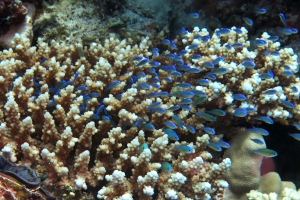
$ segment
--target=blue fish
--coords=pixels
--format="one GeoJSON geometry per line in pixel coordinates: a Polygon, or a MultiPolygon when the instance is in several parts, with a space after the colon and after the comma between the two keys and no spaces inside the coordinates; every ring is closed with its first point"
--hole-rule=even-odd
{"type": "Polygon", "coordinates": [[[270,40],[274,42],[278,40],[279,38],[279,36],[275,36],[277,35],[273,36],[272,36],[268,38],[270,40]]]}
{"type": "Polygon", "coordinates": [[[181,106],[182,110],[189,111],[191,110],[191,107],[190,106],[186,104],[182,104],[181,106]]]}
{"type": "Polygon", "coordinates": [[[224,60],[224,57],[223,56],[219,56],[221,57],[217,57],[214,61],[213,59],[213,63],[214,65],[219,64],[219,62],[224,60]]]}
{"type": "Polygon", "coordinates": [[[173,148],[182,153],[188,154],[189,153],[194,153],[195,152],[194,149],[193,150],[190,146],[186,145],[180,145],[176,146],[173,148]]]}
{"type": "Polygon", "coordinates": [[[187,71],[191,68],[189,65],[181,65],[177,66],[177,68],[178,70],[187,71]]]}
{"type": "Polygon", "coordinates": [[[216,78],[216,76],[215,75],[211,73],[207,73],[204,77],[204,78],[212,80],[215,80],[216,78]]]}
{"type": "Polygon", "coordinates": [[[254,39],[254,44],[257,46],[263,46],[267,44],[267,41],[264,39],[256,39],[255,41],[254,39]]]}
{"type": "Polygon", "coordinates": [[[199,16],[200,15],[196,12],[192,12],[188,14],[188,17],[193,18],[198,18],[199,16]]]}
{"type": "Polygon", "coordinates": [[[258,138],[251,138],[251,139],[254,143],[262,145],[266,143],[262,140],[258,138]]]}
{"type": "Polygon", "coordinates": [[[177,128],[176,124],[171,121],[167,121],[167,122],[162,123],[169,128],[172,129],[177,129],[177,128]]]}
{"type": "Polygon", "coordinates": [[[289,70],[284,70],[286,71],[281,72],[281,75],[283,75],[287,77],[290,77],[294,75],[293,71],[289,70]]]}
{"type": "Polygon", "coordinates": [[[145,57],[141,56],[136,56],[131,59],[133,61],[139,61],[143,59],[145,57]]]}
{"type": "Polygon", "coordinates": [[[141,119],[137,120],[135,123],[134,121],[134,126],[138,127],[139,126],[143,123],[146,122],[144,119],[141,119]]]}
{"type": "Polygon", "coordinates": [[[298,88],[296,86],[292,86],[291,89],[294,93],[297,93],[298,92],[298,88]]]}
{"type": "Polygon", "coordinates": [[[253,24],[253,20],[247,17],[242,17],[242,18],[247,25],[252,26],[253,24]]]}
{"type": "Polygon", "coordinates": [[[169,39],[164,39],[160,42],[164,45],[170,45],[170,43],[171,43],[169,39]]]}
{"type": "Polygon", "coordinates": [[[193,100],[189,98],[185,98],[183,99],[179,102],[177,103],[181,105],[182,104],[189,104],[193,103],[193,100]]]}
{"type": "Polygon", "coordinates": [[[184,88],[189,88],[193,86],[189,83],[185,82],[180,82],[182,83],[177,83],[176,86],[184,88]]]}
{"type": "Polygon", "coordinates": [[[180,106],[178,105],[174,105],[176,106],[172,106],[168,108],[168,110],[173,111],[180,109],[180,106]]]}
{"type": "Polygon", "coordinates": [[[293,34],[293,31],[289,28],[282,28],[281,30],[280,28],[280,33],[284,35],[289,35],[293,34]]]}
{"type": "Polygon", "coordinates": [[[217,144],[223,148],[229,148],[230,146],[230,144],[222,140],[215,143],[217,144]]]}
{"type": "Polygon", "coordinates": [[[201,79],[197,81],[198,84],[204,86],[210,85],[209,84],[210,81],[207,79],[201,79]]]}
{"type": "Polygon", "coordinates": [[[211,72],[212,74],[219,75],[223,75],[227,73],[228,71],[228,69],[226,68],[221,68],[223,67],[219,68],[214,68],[211,72]]]}
{"type": "Polygon", "coordinates": [[[172,171],[172,167],[170,163],[168,162],[163,162],[161,165],[161,170],[163,173],[170,174],[172,171]]]}
{"type": "Polygon", "coordinates": [[[190,132],[194,134],[196,133],[196,131],[194,127],[188,124],[184,124],[184,127],[190,132]]]}
{"type": "Polygon", "coordinates": [[[213,135],[215,134],[215,130],[213,128],[204,126],[204,127],[201,128],[207,133],[213,135]]]}
{"type": "Polygon", "coordinates": [[[100,94],[97,92],[91,92],[90,94],[89,92],[89,97],[92,98],[96,98],[100,97],[100,94]]]}
{"type": "Polygon", "coordinates": [[[264,14],[268,11],[264,8],[258,8],[253,11],[257,14],[264,14]]]}
{"type": "Polygon", "coordinates": [[[138,82],[137,88],[144,89],[142,90],[146,90],[150,89],[150,85],[148,83],[144,82],[140,82],[139,84],[138,82]]]}
{"type": "Polygon", "coordinates": [[[253,150],[253,152],[265,157],[274,157],[278,155],[276,151],[270,149],[264,148],[259,148],[261,149],[257,149],[253,150]]]}
{"type": "Polygon", "coordinates": [[[143,149],[149,149],[148,145],[146,144],[148,143],[145,143],[141,144],[138,148],[138,149],[137,153],[140,154],[145,150],[143,149]]]}
{"type": "Polygon", "coordinates": [[[163,114],[167,111],[163,108],[153,108],[152,111],[155,112],[162,114],[163,114]]]}
{"type": "Polygon", "coordinates": [[[232,97],[236,100],[240,101],[244,101],[248,98],[244,95],[242,94],[233,94],[232,97]]]}
{"type": "Polygon", "coordinates": [[[168,96],[170,94],[166,91],[159,91],[161,92],[157,92],[157,96],[168,96]]]}
{"type": "Polygon", "coordinates": [[[198,44],[192,44],[188,46],[188,49],[192,50],[197,48],[198,46],[198,44]]]}
{"type": "Polygon", "coordinates": [[[288,108],[294,109],[293,108],[295,107],[293,103],[289,101],[283,100],[281,100],[281,103],[288,108]]]}
{"type": "Polygon", "coordinates": [[[208,147],[214,150],[219,152],[223,150],[222,149],[221,146],[216,143],[213,142],[209,142],[207,145],[208,147]]]}
{"type": "Polygon", "coordinates": [[[155,102],[149,105],[147,110],[150,110],[157,107],[162,103],[159,102],[155,102]]]}
{"type": "Polygon", "coordinates": [[[100,104],[100,105],[97,110],[96,113],[98,116],[100,112],[101,113],[103,110],[105,106],[104,104],[100,104]]]}
{"type": "Polygon", "coordinates": [[[176,132],[173,130],[169,128],[165,128],[164,131],[165,134],[167,134],[169,139],[171,140],[178,141],[179,139],[179,138],[176,132]]]}
{"type": "Polygon", "coordinates": [[[265,116],[260,116],[253,118],[260,121],[262,121],[269,124],[273,124],[273,120],[269,117],[265,116]]]}
{"type": "MultiPolygon", "coordinates": [[[[149,64],[153,67],[157,67],[161,64],[157,61],[150,61],[149,64]]],[[[157,54],[157,56],[158,56],[158,55],[157,54]]]]}
{"type": "Polygon", "coordinates": [[[246,109],[244,108],[235,108],[233,113],[231,114],[237,117],[243,117],[247,116],[248,113],[246,109]]]}
{"type": "Polygon", "coordinates": [[[290,125],[295,126],[299,131],[300,129],[300,123],[295,123],[294,121],[294,123],[290,125]]]}
{"type": "Polygon", "coordinates": [[[159,49],[157,48],[153,48],[151,51],[152,55],[154,56],[158,56],[159,54],[159,49]]]}
{"type": "Polygon", "coordinates": [[[150,131],[154,131],[155,130],[155,126],[153,124],[149,123],[146,123],[141,126],[141,127],[143,130],[150,131]]]}
{"type": "Polygon", "coordinates": [[[287,26],[286,19],[285,15],[282,13],[279,14],[280,19],[285,27],[287,26]]]}
{"type": "Polygon", "coordinates": [[[269,89],[264,92],[263,93],[263,94],[268,95],[273,95],[277,93],[277,90],[275,89],[269,89]]]}
{"type": "Polygon", "coordinates": [[[104,90],[106,91],[110,90],[118,85],[120,82],[119,80],[114,80],[113,82],[109,84],[107,88],[104,90]]]}
{"type": "Polygon", "coordinates": [[[246,68],[251,69],[252,69],[256,66],[254,62],[250,61],[244,61],[243,63],[242,61],[242,66],[243,64],[246,68]]]}
{"type": "Polygon", "coordinates": [[[145,65],[147,62],[148,64],[149,59],[147,58],[142,59],[139,63],[136,64],[137,67],[145,65]]]}
{"type": "Polygon", "coordinates": [[[173,121],[174,119],[175,124],[179,126],[181,128],[183,128],[183,124],[181,118],[177,115],[174,114],[172,117],[173,121]]]}
{"type": "Polygon", "coordinates": [[[212,121],[216,121],[216,117],[214,117],[214,116],[204,112],[195,112],[195,114],[199,116],[203,119],[207,121],[214,122],[212,121]]]}
{"type": "Polygon", "coordinates": [[[194,93],[190,91],[175,91],[177,92],[173,92],[168,95],[171,96],[178,97],[187,98],[192,98],[194,95],[194,93]]]}
{"type": "Polygon", "coordinates": [[[226,112],[220,109],[211,109],[213,110],[207,111],[207,113],[212,114],[216,116],[225,116],[226,114],[226,112]]]}
{"type": "Polygon", "coordinates": [[[201,54],[196,54],[192,55],[191,59],[193,60],[197,60],[201,58],[202,57],[201,54]]]}
{"type": "Polygon", "coordinates": [[[187,70],[187,72],[192,73],[196,74],[194,73],[200,73],[201,71],[201,69],[199,68],[189,68],[191,69],[187,70]]]}
{"type": "Polygon", "coordinates": [[[208,68],[214,68],[214,63],[212,62],[203,62],[203,67],[208,68]]]}
{"type": "Polygon", "coordinates": [[[219,31],[220,34],[223,35],[228,35],[230,33],[230,29],[228,28],[220,28],[219,31]]]}
{"type": "Polygon", "coordinates": [[[246,129],[250,132],[251,132],[264,136],[268,136],[269,134],[270,133],[266,130],[262,128],[253,127],[253,128],[246,129]]]}
{"type": "Polygon", "coordinates": [[[182,77],[182,73],[181,73],[177,71],[173,72],[169,75],[176,77],[182,77]]]}
{"type": "Polygon", "coordinates": [[[188,51],[186,50],[179,50],[181,51],[177,52],[177,54],[182,55],[186,54],[188,51]]]}
{"type": "Polygon", "coordinates": [[[235,42],[237,43],[232,44],[232,47],[236,49],[241,48],[243,47],[243,43],[239,42],[235,42]]]}
{"type": "Polygon", "coordinates": [[[292,133],[294,134],[290,134],[290,136],[299,141],[300,141],[300,133],[292,133]]]}
{"type": "Polygon", "coordinates": [[[150,83],[151,86],[155,88],[160,88],[160,83],[150,83]]]}
{"type": "Polygon", "coordinates": [[[95,120],[99,120],[100,118],[100,116],[96,114],[93,113],[90,118],[95,120]]]}

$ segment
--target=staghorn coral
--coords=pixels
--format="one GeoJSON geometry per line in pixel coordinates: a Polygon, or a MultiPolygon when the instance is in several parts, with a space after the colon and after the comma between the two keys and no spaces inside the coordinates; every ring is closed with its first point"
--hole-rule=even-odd
{"type": "Polygon", "coordinates": [[[80,43],[68,45],[54,41],[48,44],[39,39],[36,47],[30,47],[30,41],[17,34],[10,49],[3,50],[0,55],[0,105],[2,109],[0,116],[1,123],[0,130],[1,141],[0,146],[4,155],[12,161],[29,164],[38,174],[47,173],[48,177],[44,181],[45,185],[70,186],[78,190],[83,189],[89,190],[89,185],[100,187],[97,198],[151,199],[154,194],[159,199],[221,199],[228,184],[224,179],[224,174],[230,169],[231,160],[227,158],[222,159],[221,154],[209,148],[210,144],[216,144],[223,136],[230,137],[241,132],[242,128],[233,128],[241,123],[259,124],[255,117],[266,114],[281,123],[287,124],[291,121],[299,122],[299,91],[291,90],[292,85],[300,89],[299,78],[293,76],[288,78],[281,74],[284,70],[284,65],[289,65],[291,71],[296,72],[298,65],[296,56],[291,48],[279,49],[280,43],[268,40],[269,35],[265,33],[261,36],[265,44],[252,48],[247,40],[247,30],[241,27],[241,33],[236,33],[236,27],[230,28],[226,34],[220,34],[219,28],[209,37],[208,30],[195,27],[193,31],[175,39],[176,46],[164,46],[158,42],[163,39],[164,33],[159,34],[156,38],[142,38],[139,44],[134,44],[131,38],[120,40],[112,35],[101,44],[93,42],[88,49],[80,43]],[[163,122],[174,121],[178,127],[176,131],[181,140],[173,142],[165,132],[163,122]],[[182,106],[183,91],[189,91],[193,102],[189,108],[182,106]],[[205,112],[214,108],[224,109],[226,117],[219,116],[215,117],[205,112]],[[214,68],[223,69],[226,73],[215,73],[216,79],[210,73],[213,69],[206,66],[205,62],[213,62],[214,68]],[[166,173],[161,170],[161,163],[166,161],[171,162],[173,169],[171,173],[166,173]],[[275,73],[274,78],[262,79],[259,74],[268,72],[269,68],[275,73]],[[243,93],[247,98],[242,102],[233,99],[233,94],[243,93]],[[281,100],[290,100],[296,105],[294,109],[283,106],[281,100]],[[236,108],[248,109],[245,117],[236,116],[236,108]],[[160,102],[161,113],[148,107],[155,102],[160,102]],[[197,82],[206,75],[214,78],[203,85],[197,82]],[[245,66],[245,58],[254,62],[256,67],[250,69],[245,66]],[[216,135],[205,132],[204,126],[214,127],[216,135]],[[189,154],[178,148],[179,144],[191,150],[189,154]],[[266,50],[272,51],[279,50],[279,55],[265,54],[266,50]],[[268,95],[263,92],[275,88],[276,94],[268,95]],[[160,46],[161,52],[150,51],[156,45],[160,46]],[[175,105],[181,105],[181,109],[174,110],[167,109],[175,105]],[[171,74],[176,69],[182,73],[180,77],[171,74]],[[177,84],[187,82],[191,84],[186,88],[177,84]],[[184,54],[174,54],[185,48],[184,54]],[[140,87],[146,81],[149,87],[140,87]],[[175,114],[179,117],[180,121],[174,119],[175,114]],[[197,59],[191,56],[201,54],[197,59]],[[137,60],[135,56],[144,56],[137,60]],[[155,60],[161,64],[149,62],[155,60]],[[195,127],[195,134],[190,126],[195,127]]]}

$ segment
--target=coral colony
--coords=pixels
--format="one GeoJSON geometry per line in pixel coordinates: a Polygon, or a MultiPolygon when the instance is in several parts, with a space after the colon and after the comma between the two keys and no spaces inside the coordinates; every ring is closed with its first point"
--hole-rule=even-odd
{"type": "MultiPolygon", "coordinates": [[[[31,39],[21,34],[16,34],[9,47],[0,52],[0,146],[2,154],[0,158],[0,194],[9,199],[75,199],[80,197],[78,191],[92,192],[91,188],[98,188],[94,196],[100,199],[208,199],[300,199],[293,183],[282,181],[277,173],[271,172],[261,176],[260,167],[263,159],[278,156],[277,152],[267,147],[264,138],[269,136],[268,131],[260,127],[244,128],[240,124],[271,124],[278,122],[284,125],[293,125],[300,130],[300,108],[299,104],[300,80],[295,74],[298,70],[298,58],[292,48],[280,48],[278,37],[265,32],[253,41],[248,41],[248,31],[245,27],[219,28],[210,34],[206,28],[195,27],[191,32],[184,30],[173,40],[166,38],[167,32],[163,31],[154,38],[143,37],[138,44],[129,37],[121,40],[112,34],[102,43],[93,43],[88,47],[83,46],[80,42],[70,45],[52,40],[49,44],[38,38],[36,46],[31,46],[31,39]]],[[[282,31],[286,36],[296,31],[285,27],[282,31]]],[[[188,13],[189,18],[199,18],[199,13],[188,13]]],[[[300,133],[291,133],[292,138],[300,140],[300,133]]],[[[245,24],[254,24],[250,18],[244,17],[245,24]]],[[[259,9],[256,13],[263,14],[267,10],[259,9]]],[[[285,16],[281,13],[280,19],[285,23],[285,16]]]]}

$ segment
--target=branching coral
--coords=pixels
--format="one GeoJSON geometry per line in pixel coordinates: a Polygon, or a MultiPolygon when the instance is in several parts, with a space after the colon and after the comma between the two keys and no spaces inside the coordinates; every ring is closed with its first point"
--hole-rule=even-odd
{"type": "Polygon", "coordinates": [[[222,199],[224,190],[229,185],[224,179],[224,174],[230,169],[231,160],[227,158],[220,158],[220,153],[215,151],[224,134],[229,137],[240,132],[243,128],[233,128],[242,122],[259,123],[257,117],[266,115],[283,124],[288,124],[290,120],[299,121],[299,107],[289,108],[282,104],[282,100],[287,100],[297,105],[300,87],[298,78],[293,75],[288,78],[283,73],[288,64],[290,72],[297,72],[297,57],[290,48],[279,49],[280,43],[268,40],[269,35],[265,33],[257,41],[256,48],[250,48],[246,28],[217,29],[210,37],[206,29],[195,28],[192,32],[177,38],[169,45],[160,44],[164,34],[159,34],[157,39],[142,38],[139,44],[134,44],[130,38],[120,40],[112,35],[101,44],[93,43],[88,49],[79,43],[70,45],[53,41],[48,45],[39,38],[37,47],[29,47],[29,41],[17,34],[11,48],[0,53],[0,101],[3,108],[0,117],[1,148],[8,147],[12,160],[31,165],[39,173],[48,172],[48,178],[43,182],[48,185],[69,185],[77,189],[89,189],[89,185],[101,187],[98,193],[98,198],[117,198],[130,199],[136,197],[150,200],[154,194],[159,199],[222,199]],[[180,140],[175,142],[165,127],[173,127],[180,140]],[[167,172],[161,169],[161,163],[168,161],[173,169],[167,172]],[[242,101],[238,101],[233,94],[241,94],[247,97],[242,101]],[[221,108],[226,114],[226,118],[212,110],[221,108]],[[274,74],[274,78],[262,78],[263,73],[274,74]],[[270,95],[263,92],[271,88],[275,93],[270,95]],[[265,53],[267,49],[270,53],[279,50],[279,54],[265,53]],[[157,44],[161,50],[151,49],[157,44]],[[244,111],[244,118],[236,111],[244,111]],[[256,67],[249,67],[249,62],[256,67]],[[263,41],[261,46],[258,41],[263,41]]]}

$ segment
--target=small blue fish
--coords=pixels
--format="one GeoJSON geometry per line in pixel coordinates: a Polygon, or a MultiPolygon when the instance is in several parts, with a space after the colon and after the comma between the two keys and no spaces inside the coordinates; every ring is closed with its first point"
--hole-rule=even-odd
{"type": "Polygon", "coordinates": [[[246,109],[248,113],[253,113],[257,110],[256,109],[251,107],[247,107],[246,109]]]}
{"type": "Polygon", "coordinates": [[[137,120],[135,123],[134,121],[134,126],[138,127],[139,126],[143,123],[146,122],[144,119],[141,119],[137,120]]]}
{"type": "Polygon", "coordinates": [[[157,97],[158,95],[157,96],[158,92],[151,92],[149,93],[145,96],[150,97],[157,97]]]}
{"type": "Polygon", "coordinates": [[[139,61],[143,59],[145,57],[141,56],[136,56],[131,59],[133,61],[139,61]]]}
{"type": "Polygon", "coordinates": [[[258,76],[262,79],[272,79],[273,77],[273,75],[269,73],[263,73],[258,76]]]}
{"type": "Polygon", "coordinates": [[[273,120],[269,117],[265,116],[260,116],[253,118],[260,121],[262,121],[269,124],[273,124],[273,120]]]}
{"type": "Polygon", "coordinates": [[[182,110],[189,111],[191,110],[191,107],[190,106],[186,104],[182,104],[181,106],[182,110]]]}
{"type": "Polygon", "coordinates": [[[169,39],[164,39],[160,42],[164,45],[170,45],[170,43],[171,43],[169,39]]]}
{"type": "Polygon", "coordinates": [[[215,75],[211,73],[207,73],[204,77],[204,78],[212,80],[216,80],[216,76],[215,75]]]}
{"type": "Polygon", "coordinates": [[[214,122],[212,121],[216,121],[216,117],[214,117],[214,116],[204,112],[195,112],[195,114],[199,116],[203,119],[207,121],[214,122]]]}
{"type": "Polygon", "coordinates": [[[281,34],[285,35],[289,35],[293,34],[293,31],[289,28],[283,28],[279,30],[281,34]]]}
{"type": "Polygon", "coordinates": [[[171,40],[170,47],[173,51],[174,48],[175,50],[177,46],[176,45],[174,41],[175,40],[171,40]]]}
{"type": "Polygon", "coordinates": [[[243,117],[247,116],[248,113],[246,109],[244,108],[235,108],[233,113],[231,114],[237,117],[243,117]]]}
{"type": "MultiPolygon", "coordinates": [[[[157,61],[150,61],[149,64],[153,67],[157,67],[161,64],[157,61]]],[[[157,54],[157,56],[158,56],[158,55],[157,54]]]]}
{"type": "Polygon", "coordinates": [[[233,48],[231,44],[226,44],[224,45],[226,49],[231,50],[229,49],[233,48]]]}
{"type": "Polygon", "coordinates": [[[242,18],[247,25],[252,26],[253,24],[253,20],[247,17],[242,17],[242,18]]]}
{"type": "Polygon", "coordinates": [[[184,88],[189,88],[193,86],[189,83],[185,82],[180,82],[182,83],[177,83],[176,86],[184,88]]]}
{"type": "Polygon", "coordinates": [[[161,92],[157,92],[157,96],[168,96],[170,94],[166,91],[159,91],[161,92]]]}
{"type": "Polygon", "coordinates": [[[42,57],[40,61],[40,64],[43,64],[47,59],[48,58],[42,57]]]}
{"type": "Polygon", "coordinates": [[[212,142],[209,142],[207,145],[207,146],[215,151],[219,151],[218,152],[222,151],[222,150],[221,146],[216,143],[212,142]]]}
{"type": "Polygon", "coordinates": [[[250,61],[245,61],[240,64],[244,65],[246,68],[250,69],[253,69],[256,65],[254,62],[250,61]]]}
{"type": "Polygon", "coordinates": [[[142,59],[139,63],[136,64],[137,67],[145,65],[147,62],[148,64],[149,59],[147,58],[142,59]]]}
{"type": "Polygon", "coordinates": [[[233,94],[232,97],[236,100],[240,101],[244,101],[248,98],[244,95],[242,94],[233,94]]]}
{"type": "Polygon", "coordinates": [[[109,84],[107,88],[104,90],[106,91],[110,90],[118,85],[120,82],[119,80],[114,80],[113,82],[109,84]]]}
{"type": "Polygon", "coordinates": [[[293,108],[295,107],[293,103],[289,101],[283,100],[281,100],[281,103],[288,108],[294,109],[293,108]]]}
{"type": "Polygon", "coordinates": [[[169,73],[176,71],[176,70],[175,66],[171,65],[160,65],[158,68],[161,70],[168,72],[171,72],[169,73]]]}
{"type": "Polygon", "coordinates": [[[290,134],[290,136],[299,141],[300,141],[300,133],[292,133],[294,134],[290,134]]]}
{"type": "Polygon", "coordinates": [[[298,29],[294,28],[290,28],[290,29],[292,32],[292,34],[294,34],[298,33],[298,29]]]}
{"type": "Polygon", "coordinates": [[[188,46],[188,49],[192,50],[197,48],[198,46],[198,44],[190,44],[192,45],[188,46]]]}
{"type": "Polygon", "coordinates": [[[252,141],[257,144],[262,145],[266,143],[262,140],[258,138],[251,138],[252,141]]]}
{"type": "Polygon", "coordinates": [[[274,157],[278,155],[276,151],[270,149],[264,148],[259,148],[261,149],[257,149],[253,150],[253,152],[262,156],[267,157],[274,157]]]}
{"type": "Polygon", "coordinates": [[[144,82],[140,82],[139,84],[138,82],[137,88],[145,90],[149,90],[150,89],[150,85],[148,83],[144,82]]]}
{"type": "Polygon", "coordinates": [[[179,50],[181,51],[177,52],[177,54],[182,55],[186,54],[188,51],[186,50],[179,50]]]}
{"type": "Polygon", "coordinates": [[[183,124],[181,118],[177,115],[174,114],[172,117],[173,121],[174,119],[175,124],[179,126],[181,128],[183,128],[183,124]]]}
{"type": "Polygon", "coordinates": [[[190,146],[186,145],[180,145],[176,146],[173,148],[182,153],[188,154],[191,153],[194,153],[194,148],[193,150],[190,146]]]}
{"type": "Polygon", "coordinates": [[[207,111],[207,113],[217,116],[225,116],[226,114],[226,112],[220,109],[213,109],[209,111],[207,111]]]}
{"type": "Polygon", "coordinates": [[[254,39],[254,44],[257,46],[263,46],[267,44],[267,41],[264,39],[256,39],[255,41],[254,39]]]}
{"type": "MultiPolygon", "coordinates": [[[[164,80],[170,83],[174,80],[170,77],[165,77],[164,80]]],[[[157,83],[151,83],[151,85],[154,84],[159,84],[157,83]]]]}
{"type": "Polygon", "coordinates": [[[235,42],[237,43],[232,44],[232,47],[236,49],[241,48],[243,47],[243,43],[239,42],[235,42]]]}
{"type": "Polygon", "coordinates": [[[194,134],[196,133],[196,131],[194,127],[190,125],[186,124],[184,124],[184,127],[190,132],[194,134]]]}
{"type": "Polygon", "coordinates": [[[196,106],[200,104],[203,104],[207,99],[208,98],[207,95],[202,95],[198,97],[194,100],[193,105],[196,106]]]}
{"type": "Polygon", "coordinates": [[[279,36],[275,36],[277,35],[273,36],[272,36],[268,38],[270,40],[274,42],[278,40],[279,38],[279,36]]]}
{"type": "Polygon", "coordinates": [[[167,111],[163,108],[154,108],[150,111],[155,112],[161,114],[163,114],[167,111]]]}
{"type": "Polygon", "coordinates": [[[192,12],[188,14],[188,17],[193,18],[198,18],[199,16],[200,15],[196,12],[192,12]]]}
{"type": "Polygon", "coordinates": [[[277,90],[275,89],[269,89],[264,92],[263,93],[263,94],[268,95],[273,95],[277,93],[277,90]]]}
{"type": "Polygon", "coordinates": [[[268,11],[264,8],[258,8],[253,11],[257,14],[264,14],[268,11]]]}
{"type": "Polygon", "coordinates": [[[170,163],[168,162],[163,162],[161,165],[161,172],[168,174],[170,174],[172,171],[172,167],[170,163]]]}
{"type": "Polygon", "coordinates": [[[197,96],[206,96],[208,95],[204,92],[199,90],[193,89],[195,90],[191,90],[191,92],[192,92],[197,96]]]}
{"type": "Polygon", "coordinates": [[[294,75],[294,72],[290,70],[286,70],[282,72],[281,71],[281,75],[283,75],[287,77],[290,77],[294,75]]]}
{"type": "Polygon", "coordinates": [[[165,55],[166,57],[172,60],[173,58],[174,60],[175,54],[169,53],[165,55]]]}
{"type": "Polygon", "coordinates": [[[178,105],[174,105],[176,106],[172,106],[168,108],[168,110],[173,111],[180,109],[180,106],[178,105]]]}
{"type": "Polygon", "coordinates": [[[154,131],[155,130],[155,126],[153,124],[149,123],[146,123],[141,126],[141,127],[143,130],[150,131],[154,131]]]}
{"type": "Polygon", "coordinates": [[[182,77],[182,73],[181,73],[177,71],[173,72],[169,75],[176,77],[182,77]]]}
{"type": "Polygon", "coordinates": [[[157,107],[162,103],[159,102],[155,102],[149,105],[147,110],[150,110],[157,107]]]}
{"type": "Polygon", "coordinates": [[[103,121],[111,121],[111,118],[109,116],[103,115],[102,118],[103,121]]]}
{"type": "Polygon", "coordinates": [[[296,86],[292,86],[291,89],[294,93],[297,93],[298,92],[298,88],[296,86]]]}
{"type": "Polygon", "coordinates": [[[153,55],[154,56],[158,56],[159,54],[159,49],[157,48],[153,48],[151,51],[153,55]]]}
{"type": "Polygon", "coordinates": [[[286,19],[285,15],[282,13],[279,14],[280,19],[285,27],[287,26],[286,19]]]}
{"type": "Polygon", "coordinates": [[[223,75],[227,73],[228,71],[228,69],[226,68],[214,68],[211,72],[212,74],[219,75],[223,75]]]}
{"type": "Polygon", "coordinates": [[[203,128],[202,126],[202,130],[209,134],[214,135],[215,134],[215,130],[213,128],[204,126],[203,128]]]}
{"type": "Polygon", "coordinates": [[[148,143],[145,143],[141,144],[138,148],[138,149],[137,153],[140,154],[145,150],[143,149],[149,149],[148,145],[146,144],[148,143]]]}
{"type": "Polygon", "coordinates": [[[209,84],[210,81],[207,79],[201,79],[197,81],[198,84],[204,86],[210,85],[209,84]]]}
{"type": "Polygon", "coordinates": [[[165,128],[164,131],[165,134],[167,134],[169,139],[171,140],[178,141],[179,139],[179,138],[176,132],[173,130],[169,128],[165,128]]]}
{"type": "Polygon", "coordinates": [[[201,54],[195,54],[190,58],[193,60],[197,60],[201,58],[202,57],[201,54]]]}
{"type": "Polygon", "coordinates": [[[199,68],[189,68],[191,69],[187,70],[187,72],[197,74],[195,73],[200,73],[201,71],[201,69],[199,68]]]}
{"type": "Polygon", "coordinates": [[[253,127],[253,128],[246,129],[250,132],[251,132],[264,136],[268,136],[269,134],[270,133],[266,130],[262,128],[253,127]]]}
{"type": "Polygon", "coordinates": [[[190,69],[191,67],[188,65],[181,65],[177,66],[178,71],[179,70],[186,71],[190,69]]]}
{"type": "Polygon", "coordinates": [[[224,57],[223,56],[219,56],[221,57],[217,57],[214,61],[213,59],[213,63],[214,65],[219,64],[219,62],[224,60],[224,57]]]}
{"type": "Polygon", "coordinates": [[[167,121],[167,122],[162,123],[169,128],[172,129],[177,129],[177,128],[176,124],[171,121],[167,121]]]}
{"type": "Polygon", "coordinates": [[[235,32],[238,34],[242,34],[243,33],[241,29],[239,28],[235,28],[235,32]]]}
{"type": "Polygon", "coordinates": [[[203,67],[208,68],[214,68],[214,63],[212,62],[203,62],[203,67]]]}
{"type": "Polygon", "coordinates": [[[280,52],[276,50],[274,52],[273,50],[270,54],[270,55],[275,56],[280,56],[280,52]]]}
{"type": "Polygon", "coordinates": [[[97,92],[91,92],[91,94],[90,92],[88,96],[91,98],[96,98],[100,97],[100,94],[97,92]]]}
{"type": "Polygon", "coordinates": [[[146,74],[143,72],[138,72],[137,75],[138,80],[139,78],[146,77],[146,74]]]}
{"type": "Polygon", "coordinates": [[[230,148],[230,144],[222,140],[215,143],[217,144],[223,148],[230,148]]]}
{"type": "Polygon", "coordinates": [[[202,42],[205,43],[209,41],[210,40],[210,36],[208,35],[204,36],[202,36],[201,39],[202,42]]]}
{"type": "Polygon", "coordinates": [[[157,83],[150,83],[151,86],[155,88],[160,88],[160,83],[159,82],[157,83]]]}
{"type": "Polygon", "coordinates": [[[228,35],[230,33],[230,29],[228,28],[220,28],[219,31],[220,34],[223,35],[228,35]]]}
{"type": "Polygon", "coordinates": [[[189,104],[193,103],[193,100],[189,98],[185,98],[183,99],[179,102],[177,103],[181,105],[182,104],[189,104]]]}
{"type": "Polygon", "coordinates": [[[185,98],[192,98],[194,95],[194,93],[190,91],[175,91],[177,92],[173,92],[168,95],[171,96],[185,98]]]}
{"type": "Polygon", "coordinates": [[[105,106],[104,104],[100,104],[100,105],[97,110],[96,113],[98,116],[100,112],[101,113],[103,110],[105,106]]]}
{"type": "Polygon", "coordinates": [[[82,86],[78,86],[76,89],[75,87],[75,91],[82,90],[80,91],[84,91],[87,87],[86,85],[80,85],[82,86]]]}

